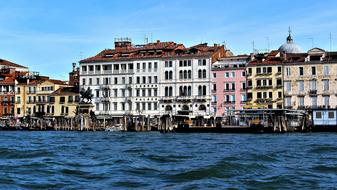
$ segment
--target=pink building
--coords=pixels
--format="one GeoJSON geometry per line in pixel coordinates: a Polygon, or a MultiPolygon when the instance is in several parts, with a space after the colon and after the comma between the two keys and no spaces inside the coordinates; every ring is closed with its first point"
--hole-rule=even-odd
{"type": "Polygon", "coordinates": [[[239,56],[234,56],[223,58],[217,62],[212,65],[213,81],[213,109],[217,117],[234,115],[234,110],[238,110],[242,109],[245,104],[247,99],[246,92],[246,66],[250,59],[250,56],[246,55],[241,55],[239,56]]]}

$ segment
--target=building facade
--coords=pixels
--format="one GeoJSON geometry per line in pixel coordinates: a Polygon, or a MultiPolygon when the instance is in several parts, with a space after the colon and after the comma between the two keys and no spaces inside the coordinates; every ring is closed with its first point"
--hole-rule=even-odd
{"type": "Polygon", "coordinates": [[[246,55],[242,55],[240,56],[231,56],[221,59],[212,65],[213,85],[213,91],[212,89],[213,97],[213,106],[214,112],[217,117],[224,116],[229,116],[234,114],[234,110],[241,110],[246,103],[247,98],[246,89],[246,66],[250,59],[250,56],[246,55]]]}
{"type": "Polygon", "coordinates": [[[94,111],[96,115],[106,117],[121,117],[128,114],[137,115],[155,116],[165,113],[178,114],[184,112],[184,114],[209,114],[211,105],[210,101],[211,87],[211,65],[218,57],[224,55],[223,46],[218,46],[210,47],[205,44],[201,44],[190,48],[186,48],[181,44],[177,44],[173,42],[159,42],[151,43],[136,46],[132,45],[130,39],[117,39],[115,43],[115,49],[104,50],[97,55],[93,57],[80,61],[80,88],[85,89],[89,88],[93,90],[94,111]]]}
{"type": "Polygon", "coordinates": [[[248,63],[247,69],[247,104],[244,108],[258,108],[279,109],[283,109],[283,55],[278,51],[271,51],[270,53],[262,54],[255,55],[254,60],[248,63]]]}
{"type": "Polygon", "coordinates": [[[67,85],[64,81],[49,79],[49,77],[45,77],[34,74],[35,75],[29,75],[21,77],[16,79],[16,84],[15,88],[16,90],[15,98],[16,102],[15,107],[15,116],[19,117],[32,116],[42,117],[43,116],[53,114],[55,109],[53,104],[50,100],[51,94],[55,91],[61,87],[66,87],[67,85]]]}
{"type": "Polygon", "coordinates": [[[299,53],[287,54],[287,58],[284,65],[285,69],[284,80],[284,97],[285,108],[298,109],[330,108],[336,108],[337,104],[337,58],[337,52],[326,52],[324,49],[314,48],[305,53],[299,53]]]}

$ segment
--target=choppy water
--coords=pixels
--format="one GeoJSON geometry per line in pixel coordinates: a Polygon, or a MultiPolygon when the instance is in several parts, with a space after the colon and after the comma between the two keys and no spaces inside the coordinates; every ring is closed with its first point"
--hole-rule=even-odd
{"type": "Polygon", "coordinates": [[[256,135],[234,134],[176,134],[142,133],[68,132],[16,132],[0,131],[0,188],[5,189],[133,189],[232,189],[331,189],[337,187],[337,134],[320,133],[314,134],[260,134],[256,135]]]}

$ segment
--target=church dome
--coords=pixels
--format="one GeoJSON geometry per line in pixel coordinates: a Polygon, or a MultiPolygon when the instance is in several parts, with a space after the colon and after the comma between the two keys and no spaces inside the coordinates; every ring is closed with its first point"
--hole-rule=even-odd
{"type": "Polygon", "coordinates": [[[289,34],[286,40],[286,43],[281,46],[280,46],[279,50],[280,52],[289,53],[303,53],[303,51],[300,46],[296,45],[293,41],[291,34],[291,30],[289,28],[289,34]]]}

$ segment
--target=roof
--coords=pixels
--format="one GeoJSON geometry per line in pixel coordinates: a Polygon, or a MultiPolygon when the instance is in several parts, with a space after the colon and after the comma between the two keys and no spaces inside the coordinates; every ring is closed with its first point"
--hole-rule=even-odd
{"type": "Polygon", "coordinates": [[[78,95],[79,93],[79,88],[77,87],[60,87],[58,90],[54,91],[51,95],[57,96],[58,95],[78,95]]]}
{"type": "Polygon", "coordinates": [[[215,52],[224,47],[225,46],[208,46],[207,43],[200,44],[187,48],[182,44],[178,44],[174,42],[162,42],[158,41],[154,43],[149,43],[144,45],[140,45],[136,46],[126,45],[122,47],[117,47],[114,49],[106,49],[102,51],[95,56],[84,59],[79,62],[82,63],[108,62],[117,61],[141,59],[155,59],[177,57],[200,56],[212,56],[215,52]]]}
{"type": "Polygon", "coordinates": [[[24,66],[11,62],[6,60],[0,59],[0,65],[11,67],[15,67],[28,69],[29,68],[24,66]]]}

